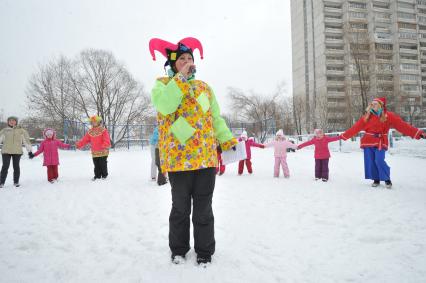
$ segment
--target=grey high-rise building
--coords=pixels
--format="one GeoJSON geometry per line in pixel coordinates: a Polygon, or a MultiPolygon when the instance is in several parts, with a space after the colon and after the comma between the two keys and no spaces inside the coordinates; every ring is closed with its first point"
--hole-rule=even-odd
{"type": "Polygon", "coordinates": [[[303,114],[302,120],[305,130],[309,131],[316,127],[323,127],[329,130],[343,130],[361,116],[366,102],[375,97],[385,96],[388,101],[388,108],[402,116],[406,120],[419,127],[426,127],[426,0],[291,0],[291,6],[293,73],[293,90],[294,102],[303,114]]]}

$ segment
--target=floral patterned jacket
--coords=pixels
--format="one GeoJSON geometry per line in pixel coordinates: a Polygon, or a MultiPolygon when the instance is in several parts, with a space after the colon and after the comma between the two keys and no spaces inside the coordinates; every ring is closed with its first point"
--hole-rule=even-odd
{"type": "Polygon", "coordinates": [[[160,152],[160,158],[161,168],[163,172],[173,172],[194,170],[213,167],[217,166],[217,139],[221,146],[222,150],[227,150],[238,143],[227,126],[224,119],[220,115],[220,110],[214,94],[211,88],[203,81],[192,79],[187,80],[182,74],[178,73],[173,77],[164,77],[158,78],[152,91],[152,102],[158,113],[157,120],[158,118],[159,137],[158,144],[160,152]]]}

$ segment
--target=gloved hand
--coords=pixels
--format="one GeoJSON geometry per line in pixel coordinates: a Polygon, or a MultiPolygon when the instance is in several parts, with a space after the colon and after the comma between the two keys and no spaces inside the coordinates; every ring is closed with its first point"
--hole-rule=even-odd
{"type": "Polygon", "coordinates": [[[424,133],[419,137],[425,139],[426,139],[426,134],[424,133]]]}
{"type": "Polygon", "coordinates": [[[232,149],[234,151],[236,151],[236,146],[233,146],[232,149]]]}
{"type": "Polygon", "coordinates": [[[34,158],[34,154],[31,152],[29,152],[28,155],[30,159],[33,159],[34,158]]]}

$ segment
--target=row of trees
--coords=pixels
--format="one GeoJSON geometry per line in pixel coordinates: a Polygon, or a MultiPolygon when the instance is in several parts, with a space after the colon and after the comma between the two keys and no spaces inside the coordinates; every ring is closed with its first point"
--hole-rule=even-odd
{"type": "MultiPolygon", "coordinates": [[[[101,50],[88,49],[83,51],[77,56],[71,59],[64,56],[55,59],[44,65],[40,65],[37,72],[30,77],[27,93],[27,104],[31,122],[42,128],[48,126],[63,130],[65,120],[87,122],[87,118],[95,114],[101,116],[104,122],[112,128],[117,125],[130,125],[140,123],[154,116],[149,97],[144,91],[142,84],[136,81],[121,63],[116,60],[112,53],[101,50]]],[[[115,134],[115,141],[119,141],[124,135],[125,127],[116,127],[121,130],[115,134]]]]}

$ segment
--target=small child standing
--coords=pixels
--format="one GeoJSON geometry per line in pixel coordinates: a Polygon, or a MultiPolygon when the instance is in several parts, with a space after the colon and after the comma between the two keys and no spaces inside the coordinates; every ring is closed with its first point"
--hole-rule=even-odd
{"type": "Polygon", "coordinates": [[[246,159],[244,160],[239,161],[238,170],[238,175],[242,174],[244,170],[244,164],[246,165],[248,173],[251,174],[253,173],[251,158],[251,147],[265,148],[264,147],[264,146],[265,145],[256,143],[253,138],[248,138],[247,133],[248,132],[244,131],[243,132],[238,140],[239,141],[243,141],[245,142],[246,152],[246,159]]]}
{"type": "Polygon", "coordinates": [[[69,149],[70,145],[62,142],[56,139],[56,131],[50,128],[46,128],[43,132],[44,141],[42,141],[38,150],[34,155],[30,157],[31,159],[37,156],[43,152],[43,166],[47,166],[47,178],[50,183],[54,183],[58,178],[58,173],[59,157],[58,148],[65,149],[69,149]]]}
{"type": "Polygon", "coordinates": [[[77,148],[79,149],[83,148],[86,144],[91,143],[91,150],[94,166],[94,177],[91,179],[94,181],[98,179],[106,179],[108,175],[107,160],[109,153],[109,149],[111,146],[109,134],[106,128],[101,126],[102,118],[99,116],[95,115],[90,117],[91,128],[85,135],[81,140],[76,143],[77,148]]]}
{"type": "Polygon", "coordinates": [[[274,165],[274,177],[279,178],[280,165],[282,168],[285,179],[290,177],[289,169],[287,163],[287,148],[291,148],[296,149],[297,145],[294,144],[289,141],[286,140],[282,129],[279,129],[276,134],[275,140],[266,144],[265,145],[266,148],[271,147],[275,148],[274,149],[275,164],[274,165]]]}
{"type": "Polygon", "coordinates": [[[342,138],[339,136],[331,137],[325,136],[322,129],[315,129],[314,132],[315,136],[311,140],[301,144],[296,149],[301,149],[306,146],[313,145],[315,146],[314,156],[315,160],[315,180],[322,179],[323,182],[327,182],[329,178],[329,170],[328,163],[329,165],[330,152],[328,147],[328,143],[336,141],[342,138]]]}

